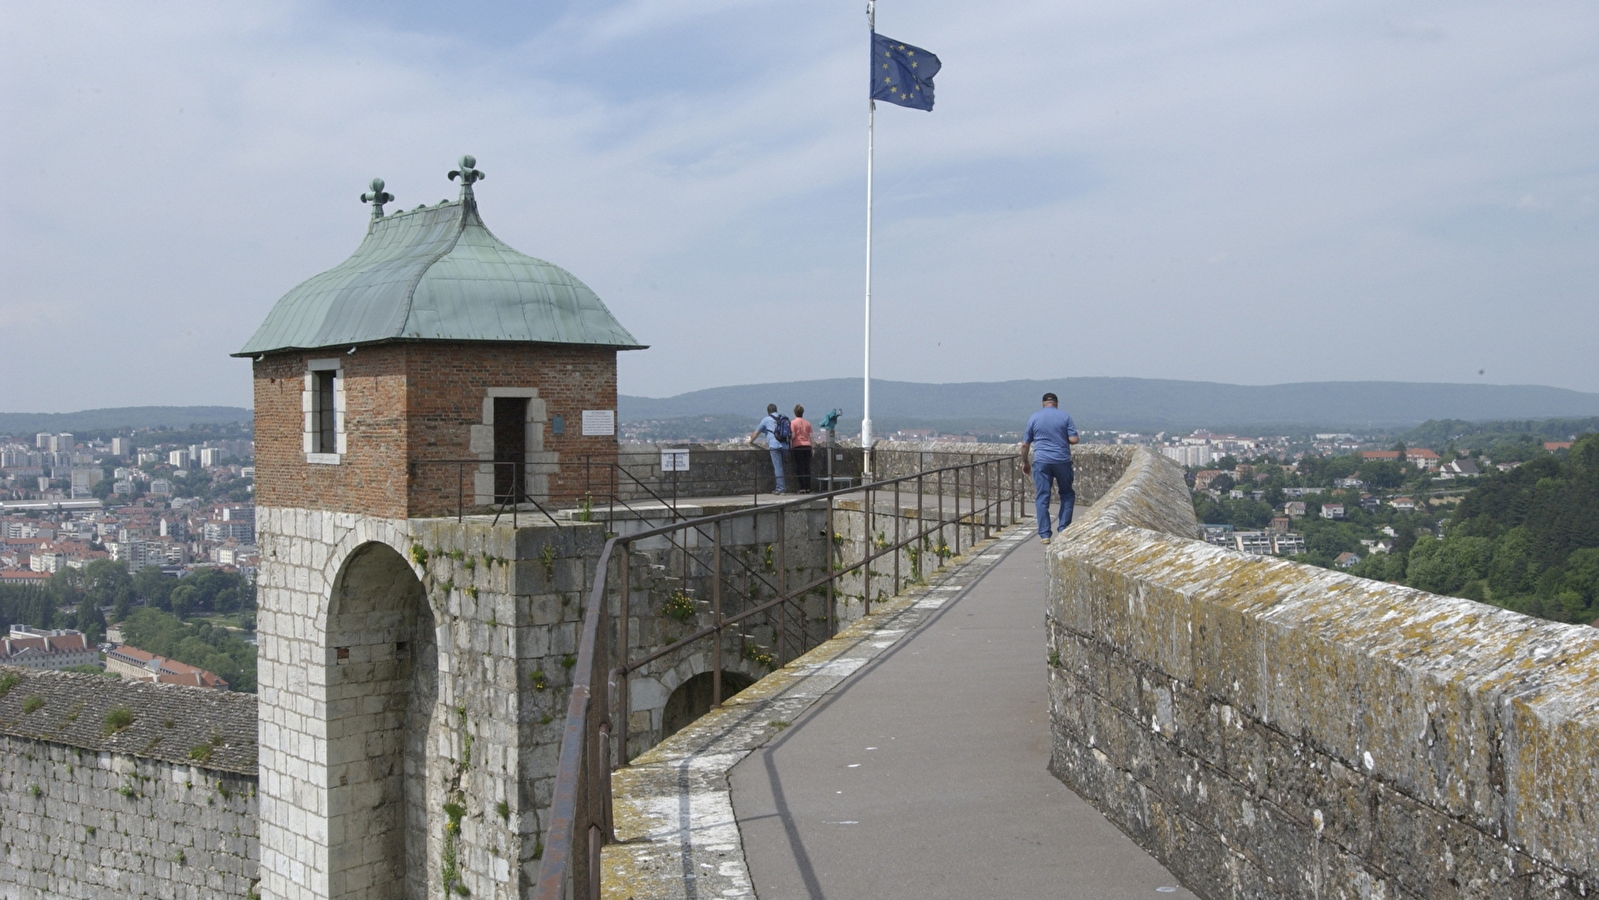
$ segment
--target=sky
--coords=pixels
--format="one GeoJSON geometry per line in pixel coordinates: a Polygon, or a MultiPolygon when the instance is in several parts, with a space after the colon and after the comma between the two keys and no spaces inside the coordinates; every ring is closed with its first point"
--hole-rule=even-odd
{"type": "MultiPolygon", "coordinates": [[[[660,397],[711,386],[862,374],[868,34],[864,3],[802,0],[545,0],[535,3],[7,1],[0,9],[0,360],[0,411],[57,412],[126,405],[250,404],[249,362],[230,358],[290,287],[344,260],[360,242],[370,212],[356,198],[380,175],[401,209],[457,196],[445,174],[468,152],[488,178],[476,188],[483,218],[502,241],[574,272],[650,350],[620,354],[620,391],[660,397]]],[[[1376,380],[1541,384],[1599,392],[1599,6],[1589,2],[1156,2],[884,0],[877,30],[942,58],[933,112],[878,105],[875,136],[873,377],[938,383],[1101,375],[1259,383],[1376,380]]]]}

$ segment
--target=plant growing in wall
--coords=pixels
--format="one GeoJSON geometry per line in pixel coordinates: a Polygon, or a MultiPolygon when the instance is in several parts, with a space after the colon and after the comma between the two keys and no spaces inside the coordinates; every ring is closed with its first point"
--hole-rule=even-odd
{"type": "Polygon", "coordinates": [[[429,557],[427,549],[419,544],[413,544],[410,549],[410,557],[412,562],[419,567],[426,567],[429,557]]]}
{"type": "Polygon", "coordinates": [[[696,605],[692,597],[682,590],[677,590],[668,596],[663,608],[663,615],[682,623],[686,623],[693,619],[696,613],[696,605]]]}
{"type": "Polygon", "coordinates": [[[104,734],[109,735],[117,734],[131,726],[135,720],[133,712],[127,706],[117,706],[108,711],[104,720],[104,734]]]}
{"type": "Polygon", "coordinates": [[[0,677],[0,697],[6,696],[9,692],[23,681],[23,677],[15,673],[7,673],[0,677]]]}
{"type": "Polygon", "coordinates": [[[547,689],[548,683],[546,674],[541,670],[533,670],[528,676],[531,686],[537,691],[543,691],[547,689]]]}
{"type": "Polygon", "coordinates": [[[32,694],[23,699],[22,709],[25,714],[30,714],[45,706],[45,701],[43,697],[37,694],[32,694]]]}
{"type": "Polygon", "coordinates": [[[551,544],[547,544],[540,550],[540,561],[545,573],[547,580],[553,581],[555,572],[556,554],[555,547],[551,544]]]}
{"type": "Polygon", "coordinates": [[[769,671],[775,670],[776,666],[775,655],[768,649],[752,642],[746,641],[743,646],[741,655],[748,660],[764,667],[769,671]]]}

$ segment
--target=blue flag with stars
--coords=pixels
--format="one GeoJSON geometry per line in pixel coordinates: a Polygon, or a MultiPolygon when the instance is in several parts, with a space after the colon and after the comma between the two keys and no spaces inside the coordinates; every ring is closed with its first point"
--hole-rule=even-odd
{"type": "Polygon", "coordinates": [[[933,78],[942,65],[936,56],[922,49],[890,39],[874,32],[872,36],[872,76],[870,97],[914,109],[932,110],[934,101],[933,78]]]}

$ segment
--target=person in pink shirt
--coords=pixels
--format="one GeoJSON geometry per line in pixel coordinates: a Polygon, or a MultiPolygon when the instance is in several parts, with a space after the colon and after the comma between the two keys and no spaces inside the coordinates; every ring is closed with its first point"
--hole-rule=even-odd
{"type": "Polygon", "coordinates": [[[797,488],[800,493],[812,493],[810,470],[813,448],[813,425],[803,417],[804,407],[797,404],[794,408],[794,414],[791,424],[792,436],[790,450],[797,480],[797,488]]]}

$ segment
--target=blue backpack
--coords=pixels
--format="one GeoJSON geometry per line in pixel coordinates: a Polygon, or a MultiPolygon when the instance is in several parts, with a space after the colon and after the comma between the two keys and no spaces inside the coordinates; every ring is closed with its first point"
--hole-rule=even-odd
{"type": "Polygon", "coordinates": [[[783,414],[773,414],[773,418],[775,423],[774,434],[777,440],[785,444],[791,443],[792,435],[791,419],[783,414]]]}

